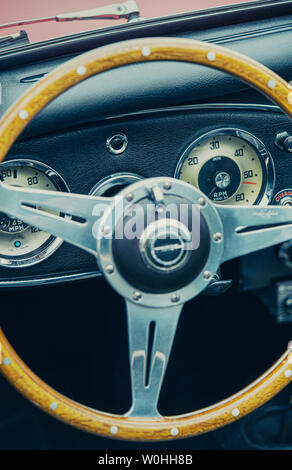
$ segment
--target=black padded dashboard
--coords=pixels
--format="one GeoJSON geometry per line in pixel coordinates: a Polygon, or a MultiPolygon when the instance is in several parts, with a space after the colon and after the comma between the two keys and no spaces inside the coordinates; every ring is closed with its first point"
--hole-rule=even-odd
{"type": "MultiPolygon", "coordinates": [[[[109,71],[78,85],[53,102],[38,116],[11,150],[6,159],[28,158],[43,162],[57,170],[64,178],[72,192],[87,194],[100,179],[115,172],[133,172],[145,177],[164,175],[173,176],[176,163],[184,150],[192,141],[207,131],[222,127],[235,127],[250,132],[263,141],[274,159],[276,174],[275,194],[280,188],[292,186],[290,156],[273,145],[275,133],[285,130],[292,133],[292,123],[274,107],[266,106],[266,99],[236,79],[219,72],[191,64],[172,62],[158,62],[133,65],[109,71]],[[105,143],[107,138],[117,132],[122,132],[127,135],[129,143],[126,151],[118,156],[108,153],[105,143]],[[217,102],[225,105],[209,106],[217,102]],[[242,106],[232,106],[242,102],[242,106]]],[[[214,26],[210,17],[210,28],[199,28],[200,22],[196,19],[197,29],[173,28],[174,20],[170,21],[168,31],[163,21],[163,33],[169,35],[211,41],[231,48],[262,62],[288,80],[292,80],[292,2],[279,2],[278,15],[263,15],[263,19],[254,14],[245,22],[238,22],[235,17],[229,24],[224,24],[222,12],[222,26],[214,26]]],[[[65,279],[61,276],[96,275],[97,269],[95,259],[83,251],[64,243],[58,251],[38,265],[22,269],[0,268],[0,286],[15,286],[14,281],[24,285],[44,279],[55,281],[65,279]]],[[[1,114],[23,93],[30,87],[32,83],[22,83],[24,78],[46,73],[76,54],[64,40],[63,56],[60,51],[62,43],[55,44],[55,56],[44,57],[32,47],[29,60],[29,51],[20,59],[15,52],[15,63],[9,65],[8,54],[0,55],[0,66],[6,61],[7,66],[0,73],[3,95],[1,114]]],[[[101,31],[96,33],[94,47],[117,40],[116,31],[105,33],[101,31]]],[[[134,34],[134,28],[122,28],[122,39],[141,37],[141,31],[134,34]]],[[[144,29],[144,36],[159,36],[158,22],[144,29]]],[[[200,24],[207,24],[205,16],[200,24]]]]}

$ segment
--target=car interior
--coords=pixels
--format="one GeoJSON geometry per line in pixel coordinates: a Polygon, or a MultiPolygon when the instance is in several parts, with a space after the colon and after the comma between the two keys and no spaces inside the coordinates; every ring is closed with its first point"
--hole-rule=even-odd
{"type": "Polygon", "coordinates": [[[0,48],[1,117],[0,128],[0,234],[1,363],[0,449],[71,450],[185,449],[200,450],[292,450],[292,212],[292,96],[292,0],[249,2],[120,24],[32,44],[19,44],[0,48]],[[175,244],[160,245],[158,221],[148,225],[137,243],[131,240],[108,241],[106,228],[127,223],[127,209],[143,197],[160,213],[165,203],[192,202],[200,206],[200,249],[187,252],[178,247],[186,227],[170,221],[168,236],[175,232],[175,244]],[[100,239],[96,241],[85,221],[94,215],[94,204],[102,203],[106,206],[99,222],[100,239]],[[121,209],[112,209],[115,200],[124,200],[126,207],[118,222],[107,221],[121,209]],[[99,410],[100,415],[88,418],[86,410],[99,410]],[[139,388],[139,374],[145,374],[143,390],[139,388]],[[180,417],[167,428],[167,417],[180,417]],[[236,245],[238,231],[246,242],[236,245]],[[219,403],[225,414],[210,408],[219,403]],[[191,410],[207,410],[198,415],[190,416],[191,410]],[[51,388],[60,394],[53,400],[51,388]],[[143,366],[136,358],[142,352],[143,366]]]}

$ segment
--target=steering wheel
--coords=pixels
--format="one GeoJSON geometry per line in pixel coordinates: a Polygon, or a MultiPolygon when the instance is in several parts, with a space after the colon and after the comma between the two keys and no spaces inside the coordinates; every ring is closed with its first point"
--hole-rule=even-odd
{"type": "MultiPolygon", "coordinates": [[[[115,415],[95,410],[74,402],[51,388],[32,372],[20,359],[1,330],[0,334],[1,356],[1,372],[25,397],[51,415],[77,428],[104,436],[130,440],[155,441],[188,437],[213,430],[234,421],[261,406],[289,384],[292,378],[292,342],[274,365],[250,385],[229,398],[201,410],[178,416],[161,416],[157,408],[160,391],[177,326],[184,303],[196,296],[206,288],[222,262],[256,251],[292,238],[292,210],[288,207],[239,207],[215,205],[193,186],[173,178],[159,177],[140,181],[124,189],[115,198],[107,198],[27,189],[0,184],[0,205],[8,214],[65,240],[94,255],[104,276],[111,285],[125,300],[127,312],[132,390],[132,407],[126,415],[115,415]],[[134,212],[140,232],[138,237],[125,237],[128,222],[134,212]],[[149,355],[149,334],[150,324],[154,335],[149,364],[149,370],[146,375],[146,362],[149,355]],[[188,221],[180,217],[182,205],[189,216],[188,221]],[[146,217],[146,210],[151,207],[154,215],[150,221],[146,217]],[[168,217],[166,211],[170,204],[175,209],[168,217]],[[56,214],[67,214],[72,217],[61,217],[56,214]],[[195,221],[194,228],[189,220],[195,221]]],[[[17,137],[37,113],[63,92],[86,78],[110,69],[133,63],[160,60],[185,61],[216,68],[236,76],[262,92],[280,106],[288,116],[292,118],[292,87],[275,73],[251,59],[223,47],[198,41],[169,38],[152,38],[127,41],[99,48],[79,56],[58,67],[29,90],[9,109],[0,122],[0,162],[4,158],[17,137]]]]}

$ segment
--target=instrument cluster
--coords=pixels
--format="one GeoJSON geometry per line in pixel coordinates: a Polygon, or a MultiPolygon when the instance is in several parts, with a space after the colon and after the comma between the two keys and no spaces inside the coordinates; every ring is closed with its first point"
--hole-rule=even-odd
{"type": "MultiPolygon", "coordinates": [[[[265,146],[259,139],[250,133],[243,130],[231,128],[221,128],[205,133],[195,140],[189,143],[182,155],[178,155],[174,176],[198,188],[211,200],[216,204],[237,205],[246,205],[269,204],[273,195],[275,176],[274,166],[272,158],[265,146]]],[[[0,212],[0,265],[4,267],[17,268],[30,266],[38,263],[47,258],[61,246],[62,240],[27,224],[6,214],[3,207],[0,212]]],[[[5,184],[22,187],[27,187],[45,190],[66,192],[70,190],[62,177],[53,169],[44,164],[32,159],[19,158],[4,162],[0,166],[0,181],[5,184]]],[[[103,179],[92,188],[90,195],[113,195],[113,189],[127,185],[139,180],[141,176],[133,174],[118,173],[103,179]]]]}

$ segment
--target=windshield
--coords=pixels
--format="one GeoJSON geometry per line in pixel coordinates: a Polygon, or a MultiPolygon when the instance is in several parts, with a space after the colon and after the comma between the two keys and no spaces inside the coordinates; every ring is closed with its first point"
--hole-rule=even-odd
{"type": "MultiPolygon", "coordinates": [[[[47,2],[38,0],[1,0],[1,17],[0,24],[46,17],[53,17],[59,14],[68,13],[100,7],[117,3],[115,0],[51,0],[47,2]]],[[[30,42],[32,43],[96,29],[126,23],[127,19],[111,20],[98,19],[93,20],[57,22],[54,19],[49,22],[43,22],[35,24],[10,27],[0,30],[0,38],[7,35],[17,33],[21,30],[25,30],[29,37],[30,42]]],[[[136,0],[142,18],[146,19],[177,14],[202,9],[254,1],[255,0],[144,0],[136,0]]]]}

